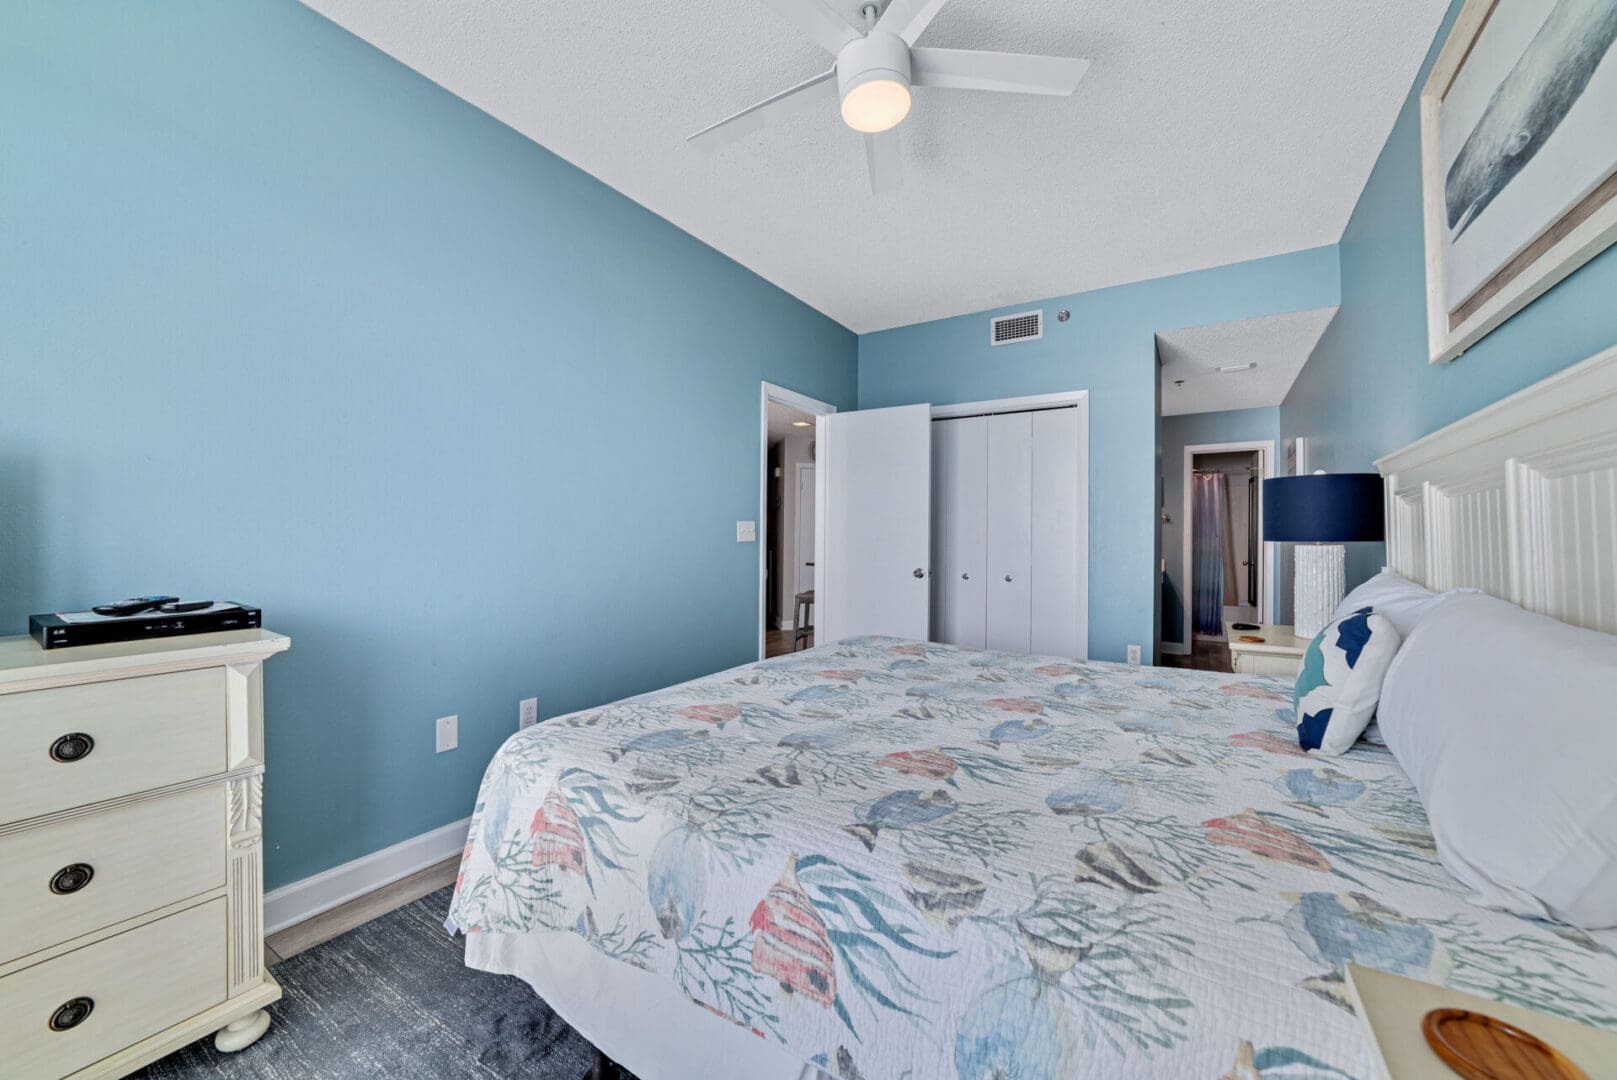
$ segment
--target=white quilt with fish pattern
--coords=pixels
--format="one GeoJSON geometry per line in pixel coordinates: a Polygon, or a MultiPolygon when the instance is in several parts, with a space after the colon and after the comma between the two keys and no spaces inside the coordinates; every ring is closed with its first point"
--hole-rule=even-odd
{"type": "Polygon", "coordinates": [[[606,956],[666,978],[693,1003],[845,1080],[1148,1078],[1372,1080],[1373,1056],[1348,1003],[1342,965],[1350,960],[1617,1030],[1617,932],[1588,933],[1472,907],[1439,862],[1414,788],[1384,749],[1362,743],[1342,758],[1313,759],[1296,746],[1287,680],[1009,655],[881,638],[861,638],[762,662],[528,728],[504,744],[483,779],[451,915],[467,934],[572,930],[606,956]]]}

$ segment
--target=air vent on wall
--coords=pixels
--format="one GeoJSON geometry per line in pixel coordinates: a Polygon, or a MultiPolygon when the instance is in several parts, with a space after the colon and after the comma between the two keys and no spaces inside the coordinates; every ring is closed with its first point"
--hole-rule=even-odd
{"type": "Polygon", "coordinates": [[[1042,309],[994,317],[991,326],[991,344],[995,346],[1038,339],[1042,338],[1042,309]]]}

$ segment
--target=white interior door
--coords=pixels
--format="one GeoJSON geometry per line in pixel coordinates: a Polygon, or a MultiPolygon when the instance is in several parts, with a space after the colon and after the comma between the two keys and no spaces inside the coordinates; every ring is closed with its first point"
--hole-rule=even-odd
{"type": "Polygon", "coordinates": [[[1087,578],[1086,549],[1087,491],[1082,479],[1088,471],[1079,409],[1067,408],[1031,413],[1031,589],[1030,606],[1031,652],[1077,658],[1087,656],[1087,578]]]}
{"type": "Polygon", "coordinates": [[[817,446],[816,641],[825,645],[855,635],[882,634],[925,641],[929,631],[930,594],[928,571],[931,553],[931,434],[930,405],[916,405],[836,414],[818,417],[817,446]]]}
{"type": "Polygon", "coordinates": [[[815,465],[801,464],[797,466],[795,525],[796,534],[794,558],[796,562],[795,579],[797,593],[814,589],[816,562],[814,550],[816,483],[815,476],[815,465]]]}
{"type": "Polygon", "coordinates": [[[987,445],[987,571],[986,648],[1017,653],[1031,652],[1031,612],[1030,608],[1032,483],[1032,412],[988,416],[987,445]]]}
{"type": "Polygon", "coordinates": [[[986,582],[988,459],[987,447],[988,421],[986,416],[933,421],[933,580],[933,640],[971,648],[984,648],[986,637],[986,582]]]}

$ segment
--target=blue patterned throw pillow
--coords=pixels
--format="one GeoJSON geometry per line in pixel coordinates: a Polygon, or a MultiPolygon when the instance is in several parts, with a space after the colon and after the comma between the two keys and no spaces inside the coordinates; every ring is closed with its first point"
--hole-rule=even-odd
{"type": "Polygon", "coordinates": [[[1328,624],[1310,643],[1296,682],[1294,704],[1299,743],[1303,749],[1331,756],[1340,755],[1352,747],[1373,719],[1387,670],[1402,641],[1392,622],[1365,606],[1328,624]]]}

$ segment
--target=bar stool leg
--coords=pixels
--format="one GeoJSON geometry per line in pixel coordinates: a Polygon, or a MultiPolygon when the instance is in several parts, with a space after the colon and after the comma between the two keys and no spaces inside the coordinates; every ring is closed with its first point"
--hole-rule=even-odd
{"type": "Polygon", "coordinates": [[[806,643],[812,632],[811,622],[814,597],[814,590],[807,590],[795,595],[793,652],[797,651],[801,644],[806,643]]]}

